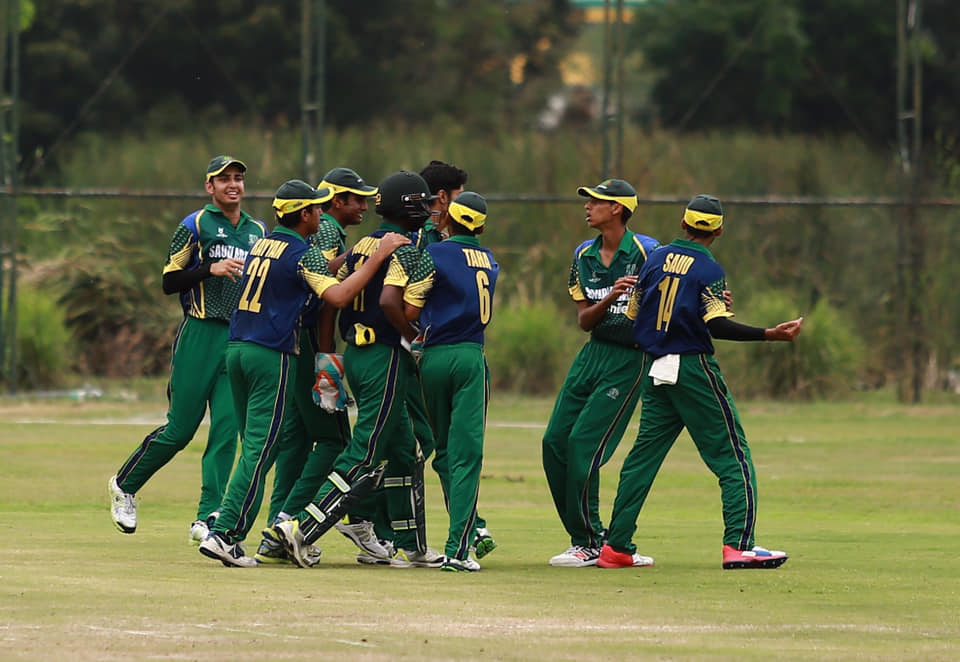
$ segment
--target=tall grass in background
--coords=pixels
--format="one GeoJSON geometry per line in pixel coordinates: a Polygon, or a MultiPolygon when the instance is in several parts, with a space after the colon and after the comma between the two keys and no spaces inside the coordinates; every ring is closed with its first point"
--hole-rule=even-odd
{"type": "MultiPolygon", "coordinates": [[[[433,158],[455,163],[469,171],[468,188],[492,197],[484,243],[492,248],[502,268],[492,336],[496,335],[497,315],[549,301],[557,328],[582,340],[565,286],[573,248],[593,233],[586,227],[577,186],[597,184],[601,176],[602,141],[594,127],[575,127],[550,133],[527,130],[477,131],[451,121],[427,127],[383,123],[326,132],[314,180],[332,166],[350,166],[372,183],[400,168],[418,170],[433,158]],[[497,197],[539,194],[563,197],[559,202],[504,202],[497,197]]],[[[185,214],[205,203],[202,187],[205,165],[213,154],[228,153],[247,162],[247,211],[272,223],[269,201],[275,188],[286,179],[303,176],[300,133],[295,127],[220,125],[181,127],[178,132],[110,138],[84,134],[60,159],[60,183],[73,188],[154,189],[194,192],[194,197],[174,200],[65,199],[23,200],[25,265],[59,259],[67,245],[86,241],[97,254],[96,239],[104,233],[123,235],[137,250],[111,248],[99,251],[103,260],[123,271],[127,259],[147,260],[145,268],[159,274],[173,227],[185,214]]],[[[726,203],[725,233],[711,250],[725,268],[737,302],[774,292],[807,312],[823,301],[868,345],[889,358],[872,362],[881,374],[896,349],[888,347],[897,250],[895,212],[884,208],[755,207],[726,203]]],[[[888,154],[872,151],[852,137],[769,136],[744,133],[675,134],[626,128],[623,172],[609,173],[631,181],[641,195],[688,197],[705,192],[724,197],[745,195],[884,196],[897,194],[896,168],[888,154]]],[[[678,235],[683,203],[644,205],[630,221],[630,228],[668,242],[678,235]]],[[[933,261],[956,254],[955,210],[927,212],[933,261]]],[[[936,264],[928,292],[919,293],[945,324],[960,319],[960,303],[944,296],[955,280],[936,264]]],[[[955,356],[956,340],[943,329],[930,336],[942,357],[955,356]]],[[[152,287],[141,304],[176,309],[176,303],[152,287]]],[[[372,208],[364,225],[351,230],[351,240],[376,226],[372,208]]],[[[487,354],[494,358],[499,349],[491,342],[487,354]]],[[[99,282],[94,287],[107,292],[109,282],[99,282]]]]}

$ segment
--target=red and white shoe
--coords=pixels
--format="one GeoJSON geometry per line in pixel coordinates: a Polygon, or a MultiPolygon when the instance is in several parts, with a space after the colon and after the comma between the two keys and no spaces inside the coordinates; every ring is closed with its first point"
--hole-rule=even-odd
{"type": "Polygon", "coordinates": [[[596,563],[598,567],[609,569],[639,567],[649,567],[654,565],[654,558],[641,555],[637,553],[629,554],[615,551],[609,544],[604,544],[596,563]]]}
{"type": "Polygon", "coordinates": [[[776,569],[788,560],[788,555],[782,551],[768,550],[759,546],[754,546],[752,550],[739,550],[729,545],[723,545],[723,569],[776,569]]]}

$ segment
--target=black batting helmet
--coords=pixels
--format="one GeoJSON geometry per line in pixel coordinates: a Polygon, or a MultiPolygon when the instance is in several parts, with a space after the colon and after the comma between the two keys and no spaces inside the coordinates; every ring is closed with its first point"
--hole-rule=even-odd
{"type": "Polygon", "coordinates": [[[422,225],[431,215],[430,202],[437,197],[431,195],[426,181],[418,174],[407,171],[399,171],[388,176],[380,183],[378,192],[376,196],[376,206],[375,210],[378,215],[395,220],[412,220],[422,225]]]}

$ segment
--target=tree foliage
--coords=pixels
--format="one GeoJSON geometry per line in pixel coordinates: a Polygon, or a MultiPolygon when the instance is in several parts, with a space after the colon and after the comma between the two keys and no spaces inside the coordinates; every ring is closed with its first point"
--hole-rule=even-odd
{"type": "MultiPolygon", "coordinates": [[[[52,146],[75,130],[126,131],[163,126],[173,129],[203,119],[224,121],[253,119],[284,124],[300,118],[302,0],[280,0],[268,3],[245,0],[134,2],[119,0],[38,0],[35,22],[22,36],[23,59],[31,73],[22,80],[22,149],[28,161],[42,158],[52,146]]],[[[481,120],[502,117],[515,97],[509,78],[509,64],[518,55],[526,55],[528,79],[554,80],[567,37],[574,32],[573,12],[567,0],[465,0],[350,1],[326,0],[325,5],[325,121],[341,126],[386,116],[396,120],[429,122],[443,115],[481,120]]]]}
{"type": "MultiPolygon", "coordinates": [[[[776,3],[765,0],[651,0],[639,9],[632,41],[661,74],[653,92],[661,123],[669,127],[770,129],[806,133],[856,133],[873,144],[890,144],[896,132],[896,3],[867,0],[782,0],[776,3]]],[[[923,4],[922,35],[908,47],[922,49],[924,72],[925,123],[928,137],[947,126],[958,127],[954,112],[960,88],[960,61],[954,35],[960,27],[960,11],[953,0],[928,0],[923,4]]]]}

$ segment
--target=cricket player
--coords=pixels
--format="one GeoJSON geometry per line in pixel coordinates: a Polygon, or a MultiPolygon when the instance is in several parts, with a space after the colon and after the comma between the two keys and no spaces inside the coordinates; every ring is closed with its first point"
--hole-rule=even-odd
{"type": "Polygon", "coordinates": [[[228,482],[235,457],[238,432],[224,359],[227,345],[230,317],[240,297],[240,273],[248,251],[266,232],[265,224],[240,209],[245,187],[245,164],[229,155],[213,157],[206,169],[205,188],[212,201],[183,219],[174,232],[163,273],[163,289],[166,294],[179,293],[185,316],[174,339],[168,395],[167,422],[149,433],[109,481],[113,522],[121,532],[133,534],[137,526],[135,495],[147,481],[192,440],[209,405],[210,427],[201,465],[202,477],[201,494],[195,521],[190,525],[189,540],[197,545],[206,537],[210,523],[215,519],[228,482]]]}
{"type": "Polygon", "coordinates": [[[580,328],[590,333],[590,338],[575,358],[559,393],[542,442],[543,467],[557,512],[571,542],[569,549],[549,559],[550,565],[560,567],[587,567],[595,565],[600,552],[604,528],[599,517],[599,470],[609,459],[619,443],[638,402],[642,356],[631,336],[631,321],[626,316],[627,303],[640,269],[658,243],[654,238],[629,231],[626,226],[638,205],[637,193],[627,181],[610,178],[593,187],[579,187],[578,194],[587,198],[584,206],[588,227],[600,233],[596,238],[581,243],[574,252],[568,287],[570,295],[577,307],[580,328]]]}
{"type": "Polygon", "coordinates": [[[436,434],[436,461],[448,469],[445,487],[449,525],[442,570],[464,572],[481,570],[478,561],[468,556],[476,541],[477,502],[482,464],[485,423],[490,390],[489,372],[483,351],[485,329],[492,317],[493,301],[499,266],[489,250],[481,247],[477,238],[484,230],[487,211],[486,199],[473,192],[465,192],[449,203],[449,239],[428,245],[405,290],[404,301],[410,306],[408,318],[418,317],[422,330],[413,340],[423,347],[419,364],[425,404],[436,434]]]}
{"type": "Polygon", "coordinates": [[[710,195],[697,195],[689,202],[680,222],[685,236],[654,252],[641,270],[627,315],[636,319],[632,336],[643,352],[641,389],[643,404],[638,436],[622,467],[607,538],[596,565],[606,569],[651,566],[654,559],[638,554],[632,539],[640,511],[658,471],[678,435],[686,427],[706,465],[719,478],[724,526],[722,556],[723,569],[780,567],[789,556],[754,545],[757,506],[756,472],[735,405],[714,355],[713,339],[744,341],[793,341],[801,331],[802,317],[770,328],[761,328],[735,323],[724,299],[725,273],[708,249],[723,232],[723,213],[720,201],[710,195]]]}

